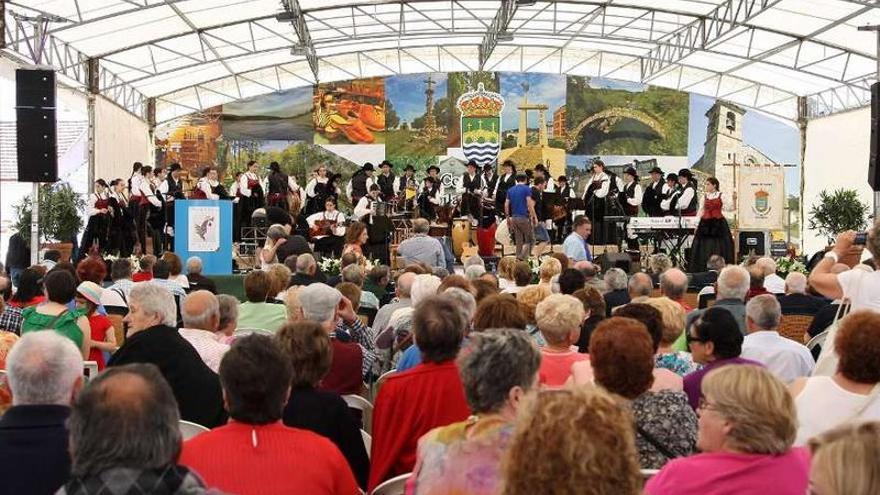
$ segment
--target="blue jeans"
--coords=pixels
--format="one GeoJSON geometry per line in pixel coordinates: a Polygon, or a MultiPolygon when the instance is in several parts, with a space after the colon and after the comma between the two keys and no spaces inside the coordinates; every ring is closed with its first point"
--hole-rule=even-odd
{"type": "Polygon", "coordinates": [[[536,240],[540,242],[549,242],[550,240],[549,234],[547,230],[543,224],[539,223],[538,225],[534,227],[534,235],[536,240]]]}

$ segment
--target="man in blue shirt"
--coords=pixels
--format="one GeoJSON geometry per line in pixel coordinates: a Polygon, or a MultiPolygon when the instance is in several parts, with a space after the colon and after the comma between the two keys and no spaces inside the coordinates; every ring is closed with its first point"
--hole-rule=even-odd
{"type": "Polygon", "coordinates": [[[529,258],[535,242],[534,229],[538,222],[531,190],[527,183],[527,176],[519,173],[516,178],[516,185],[507,190],[507,198],[505,202],[505,211],[508,221],[508,228],[513,236],[516,249],[516,255],[519,260],[525,260],[529,258]]]}
{"type": "Polygon", "coordinates": [[[593,261],[593,259],[587,239],[590,236],[592,227],[589,218],[583,215],[579,215],[574,219],[573,230],[564,241],[563,248],[565,255],[571,259],[573,263],[580,261],[593,261]]]}

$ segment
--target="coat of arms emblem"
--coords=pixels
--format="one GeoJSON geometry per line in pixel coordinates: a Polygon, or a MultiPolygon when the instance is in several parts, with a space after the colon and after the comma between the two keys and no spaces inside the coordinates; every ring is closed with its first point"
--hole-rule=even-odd
{"type": "Polygon", "coordinates": [[[464,93],[457,99],[456,106],[461,113],[461,142],[464,154],[467,159],[475,161],[479,166],[494,163],[501,148],[501,113],[504,107],[504,100],[501,94],[485,90],[483,83],[479,83],[477,90],[464,93]]]}
{"type": "Polygon", "coordinates": [[[771,208],[769,200],[770,193],[762,188],[754,192],[754,202],[752,208],[755,215],[761,218],[765,218],[769,215],[771,208]]]}

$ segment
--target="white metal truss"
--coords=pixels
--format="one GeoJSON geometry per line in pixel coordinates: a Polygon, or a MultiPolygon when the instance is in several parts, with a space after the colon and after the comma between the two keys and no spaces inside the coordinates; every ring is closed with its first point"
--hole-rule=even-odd
{"type": "MultiPolygon", "coordinates": [[[[81,57],[100,59],[102,76],[100,90],[127,106],[140,104],[155,96],[158,120],[262,93],[335,80],[403,73],[464,70],[515,70],[598,76],[673,88],[723,98],[792,120],[797,118],[796,96],[807,97],[808,115],[817,116],[866,105],[870,98],[870,85],[876,81],[874,44],[855,32],[856,25],[880,22],[880,0],[580,0],[557,1],[489,0],[6,0],[6,11],[47,12],[72,21],[54,28],[49,45],[74,50],[68,57],[60,54],[51,61],[60,71],[84,77],[81,57]],[[125,93],[130,86],[141,94],[125,93]]],[[[29,33],[8,33],[6,42],[20,47],[29,33]]]]}

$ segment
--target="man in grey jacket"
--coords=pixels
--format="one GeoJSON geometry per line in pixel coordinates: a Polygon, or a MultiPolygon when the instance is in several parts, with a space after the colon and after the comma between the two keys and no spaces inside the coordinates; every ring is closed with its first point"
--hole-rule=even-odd
{"type": "MultiPolygon", "coordinates": [[[[716,284],[717,299],[713,307],[718,307],[726,309],[734,316],[741,332],[746,335],[746,310],[744,302],[750,285],[750,276],[746,269],[738,265],[728,265],[719,274],[716,284]]],[[[698,309],[689,313],[687,317],[686,328],[690,328],[691,324],[704,313],[705,309],[698,309]]]]}
{"type": "Polygon", "coordinates": [[[403,258],[405,265],[420,262],[432,268],[442,268],[446,267],[445,255],[440,241],[428,235],[429,229],[429,223],[426,219],[421,218],[412,220],[412,228],[415,235],[412,237],[403,241],[398,248],[398,255],[403,258]]]}

